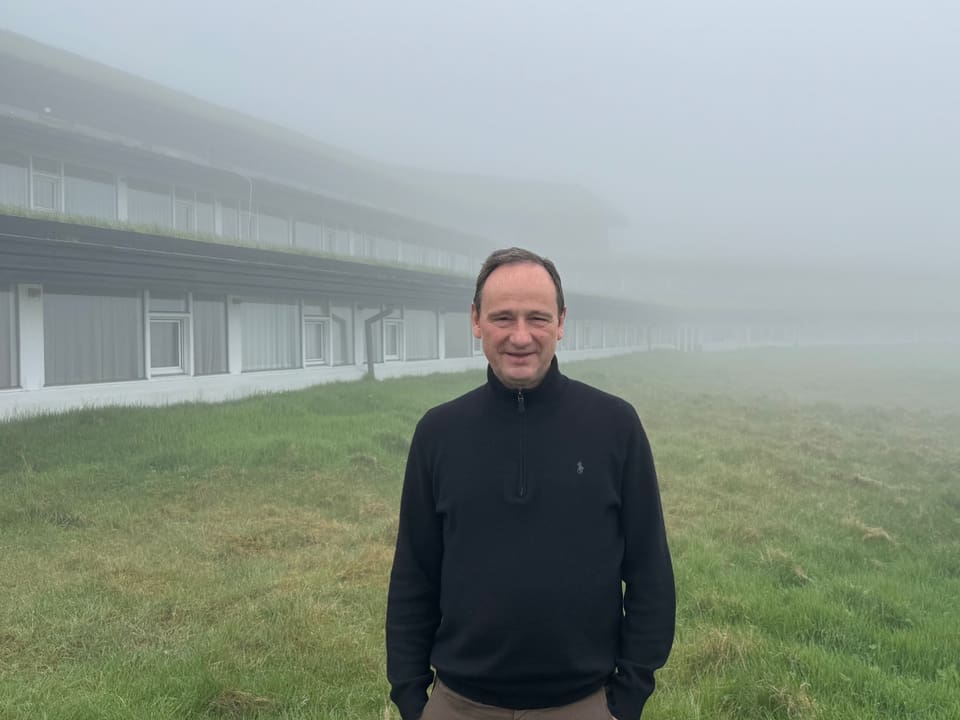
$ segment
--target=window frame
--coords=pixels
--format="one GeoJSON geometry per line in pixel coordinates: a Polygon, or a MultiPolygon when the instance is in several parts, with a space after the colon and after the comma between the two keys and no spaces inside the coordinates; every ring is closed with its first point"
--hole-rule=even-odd
{"type": "Polygon", "coordinates": [[[305,315],[303,317],[302,339],[303,355],[303,367],[325,366],[332,365],[332,335],[332,324],[329,315],[305,315]],[[314,327],[318,325],[321,329],[321,336],[322,340],[321,357],[309,357],[307,347],[308,327],[314,327]]]}
{"type": "Polygon", "coordinates": [[[402,361],[404,353],[404,335],[403,320],[396,318],[384,318],[382,325],[383,332],[382,343],[382,352],[384,361],[402,361]],[[388,353],[388,340],[390,332],[395,332],[396,347],[394,348],[397,352],[388,353]]]}
{"type": "Polygon", "coordinates": [[[150,312],[148,323],[148,333],[151,337],[150,353],[148,360],[150,376],[190,375],[190,331],[189,327],[190,321],[189,313],[150,312]],[[176,324],[178,331],[178,346],[179,364],[170,366],[161,366],[157,367],[153,365],[152,350],[152,329],[155,323],[160,324],[176,324]]]}
{"type": "MultiPolygon", "coordinates": [[[[152,300],[150,290],[144,292],[143,300],[146,316],[144,337],[145,347],[145,362],[148,379],[154,377],[194,374],[192,348],[192,295],[189,291],[182,293],[184,300],[183,310],[151,310],[152,300]],[[153,367],[152,346],[152,328],[155,323],[176,323],[178,328],[178,343],[179,365],[153,367]]],[[[180,295],[180,293],[172,293],[172,295],[180,295]]]]}
{"type": "Polygon", "coordinates": [[[64,205],[63,192],[63,161],[37,157],[30,155],[30,180],[29,191],[30,209],[45,212],[62,213],[64,205]],[[53,188],[53,208],[37,204],[37,197],[36,184],[38,180],[50,181],[53,188]],[[57,175],[51,172],[36,169],[36,163],[37,159],[57,165],[58,171],[57,175]]]}

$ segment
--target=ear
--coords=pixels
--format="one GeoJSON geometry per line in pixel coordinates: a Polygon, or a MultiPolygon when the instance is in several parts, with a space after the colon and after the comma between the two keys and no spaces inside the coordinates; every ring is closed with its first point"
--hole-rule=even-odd
{"type": "Polygon", "coordinates": [[[481,337],[481,333],[479,325],[479,313],[475,305],[471,303],[471,317],[472,331],[473,337],[480,339],[481,337]]]}
{"type": "Polygon", "coordinates": [[[566,314],[566,307],[564,307],[559,316],[558,321],[558,340],[562,339],[564,335],[564,325],[566,314]]]}

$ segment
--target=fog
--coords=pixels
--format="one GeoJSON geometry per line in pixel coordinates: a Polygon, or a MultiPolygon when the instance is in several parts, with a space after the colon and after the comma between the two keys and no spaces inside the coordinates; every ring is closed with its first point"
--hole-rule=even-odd
{"type": "Polygon", "coordinates": [[[266,18],[263,3],[177,0],[132,6],[119,0],[4,4],[0,26],[228,107],[268,119],[379,162],[426,169],[578,184],[624,217],[612,240],[657,267],[688,259],[738,268],[726,279],[710,271],[719,292],[748,267],[805,268],[792,282],[801,287],[822,268],[867,270],[853,294],[863,303],[960,310],[954,279],[960,266],[960,84],[955,80],[960,61],[960,8],[954,2],[866,0],[786,2],[690,0],[672,3],[597,2],[408,0],[343,3],[293,1],[276,4],[266,18]]]}

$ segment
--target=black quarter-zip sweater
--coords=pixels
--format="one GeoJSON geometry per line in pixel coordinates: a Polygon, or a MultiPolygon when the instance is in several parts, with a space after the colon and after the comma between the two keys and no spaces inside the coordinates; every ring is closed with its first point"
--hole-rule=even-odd
{"type": "Polygon", "coordinates": [[[386,620],[387,668],[393,698],[404,720],[420,717],[435,669],[448,688],[478,702],[517,710],[573,703],[606,685],[609,711],[620,720],[636,720],[654,687],[654,671],[666,662],[674,637],[675,591],[655,471],[649,444],[634,408],[629,403],[560,374],[555,358],[545,378],[534,390],[515,391],[504,387],[489,368],[486,385],[429,411],[418,424],[411,445],[403,487],[396,552],[390,582],[386,620]]]}

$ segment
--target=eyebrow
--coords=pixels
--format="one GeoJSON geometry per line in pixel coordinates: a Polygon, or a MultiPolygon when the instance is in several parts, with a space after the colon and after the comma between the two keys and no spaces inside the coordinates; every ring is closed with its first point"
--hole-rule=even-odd
{"type": "MultiPolygon", "coordinates": [[[[514,317],[518,314],[514,310],[506,309],[499,310],[491,310],[486,313],[486,317],[490,318],[505,317],[514,317]]],[[[524,314],[530,317],[551,319],[555,316],[550,311],[542,310],[534,310],[524,314]]]]}

